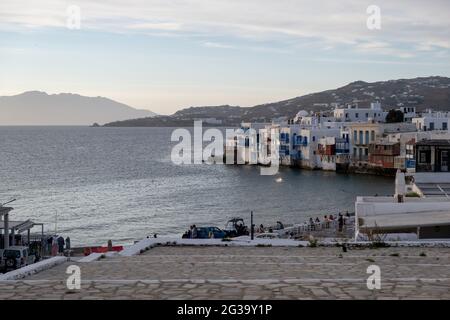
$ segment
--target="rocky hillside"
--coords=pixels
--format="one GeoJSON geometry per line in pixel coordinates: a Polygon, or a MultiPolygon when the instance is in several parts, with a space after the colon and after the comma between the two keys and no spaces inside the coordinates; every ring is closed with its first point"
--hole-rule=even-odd
{"type": "Polygon", "coordinates": [[[244,108],[227,106],[209,107],[193,107],[181,110],[171,116],[148,119],[138,119],[108,124],[110,126],[160,126],[167,125],[176,126],[183,123],[192,123],[193,119],[204,118],[214,118],[222,120],[224,125],[237,124],[241,121],[269,121],[274,118],[285,116],[292,117],[300,110],[317,111],[329,110],[336,105],[357,104],[361,106],[368,106],[372,102],[379,100],[385,109],[396,108],[402,106],[412,106],[421,111],[427,108],[450,111],[450,78],[442,77],[424,77],[426,78],[403,79],[370,83],[362,81],[357,81],[340,88],[306,95],[278,102],[260,105],[249,108],[244,108]]]}

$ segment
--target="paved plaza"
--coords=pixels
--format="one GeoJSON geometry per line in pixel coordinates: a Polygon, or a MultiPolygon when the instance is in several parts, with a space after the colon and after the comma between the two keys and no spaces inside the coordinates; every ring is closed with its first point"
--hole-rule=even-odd
{"type": "Polygon", "coordinates": [[[344,253],[341,248],[251,247],[175,247],[165,246],[151,249],[138,256],[105,258],[91,263],[79,263],[71,261],[18,281],[4,281],[0,283],[0,299],[270,299],[450,299],[450,248],[400,248],[354,249],[344,253]],[[72,263],[81,267],[81,290],[69,290],[66,286],[67,277],[66,270],[72,263]],[[371,290],[367,289],[367,268],[371,265],[378,265],[381,271],[381,290],[371,290]]]}

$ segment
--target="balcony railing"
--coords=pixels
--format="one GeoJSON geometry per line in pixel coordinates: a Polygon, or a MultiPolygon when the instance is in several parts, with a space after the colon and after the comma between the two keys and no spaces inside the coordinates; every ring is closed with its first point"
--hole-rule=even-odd
{"type": "Polygon", "coordinates": [[[293,144],[295,145],[293,146],[307,146],[308,144],[308,143],[307,139],[296,139],[293,144]]]}
{"type": "Polygon", "coordinates": [[[350,153],[350,150],[348,149],[337,149],[335,150],[336,154],[346,154],[350,153]]]}
{"type": "Polygon", "coordinates": [[[352,161],[355,162],[367,162],[369,160],[369,156],[365,155],[353,155],[352,157],[352,161]]]}

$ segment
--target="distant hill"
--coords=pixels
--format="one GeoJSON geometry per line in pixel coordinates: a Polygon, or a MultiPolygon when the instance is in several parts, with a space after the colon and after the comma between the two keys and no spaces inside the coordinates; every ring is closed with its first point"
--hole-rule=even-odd
{"type": "Polygon", "coordinates": [[[38,91],[30,91],[17,95],[0,97],[0,125],[90,125],[94,123],[104,124],[112,121],[155,116],[153,112],[146,110],[139,110],[113,100],[101,97],[87,97],[76,94],[66,93],[48,95],[47,93],[38,91]]]}
{"type": "Polygon", "coordinates": [[[199,107],[192,107],[181,110],[172,115],[148,119],[135,119],[107,124],[107,126],[175,126],[192,125],[193,120],[201,118],[215,118],[223,121],[223,125],[236,125],[243,121],[261,122],[280,117],[293,117],[299,110],[316,111],[330,110],[335,105],[357,104],[362,107],[369,106],[371,102],[380,101],[385,109],[396,108],[402,106],[409,106],[416,107],[419,112],[427,108],[444,111],[450,111],[450,78],[444,77],[423,77],[421,78],[392,80],[370,83],[362,81],[356,81],[340,88],[310,94],[282,101],[260,105],[248,108],[225,106],[199,107]]]}
{"type": "Polygon", "coordinates": [[[416,107],[418,111],[422,111],[428,108],[432,108],[436,110],[450,111],[450,78],[442,77],[427,77],[421,78],[393,80],[370,83],[362,81],[357,81],[337,89],[324,91],[306,95],[283,101],[261,105],[250,108],[244,112],[243,118],[247,120],[262,118],[271,118],[283,116],[293,117],[299,110],[316,111],[323,110],[332,108],[334,104],[340,105],[353,104],[357,103],[360,106],[368,106],[372,102],[379,100],[385,109],[396,108],[402,106],[407,106],[416,107]]]}
{"type": "MultiPolygon", "coordinates": [[[[239,124],[246,109],[246,108],[225,105],[225,106],[192,107],[181,110],[170,116],[157,116],[149,118],[133,119],[122,121],[118,121],[106,124],[105,126],[118,127],[188,127],[193,125],[193,121],[201,119],[205,120],[209,118],[213,118],[222,121],[221,125],[226,126],[233,126],[239,124]]],[[[213,125],[204,122],[204,126],[213,125]]]]}

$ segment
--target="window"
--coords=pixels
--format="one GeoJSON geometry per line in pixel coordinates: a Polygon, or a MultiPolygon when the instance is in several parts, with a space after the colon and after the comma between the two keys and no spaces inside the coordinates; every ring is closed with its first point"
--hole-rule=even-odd
{"type": "Polygon", "coordinates": [[[422,151],[421,150],[419,159],[420,163],[424,164],[428,162],[427,160],[428,156],[427,158],[427,153],[426,151],[422,151]]]}
{"type": "Polygon", "coordinates": [[[434,122],[430,122],[429,127],[430,131],[433,131],[434,129],[434,122]]]}
{"type": "Polygon", "coordinates": [[[369,144],[369,131],[366,131],[365,134],[365,143],[368,144],[369,144]]]}
{"type": "Polygon", "coordinates": [[[355,117],[358,118],[359,118],[359,113],[355,113],[355,117]]]}
{"type": "Polygon", "coordinates": [[[369,113],[366,113],[366,118],[369,118],[369,113]]]}
{"type": "Polygon", "coordinates": [[[375,132],[373,129],[371,132],[371,140],[372,142],[375,141],[375,132]]]}
{"type": "Polygon", "coordinates": [[[363,131],[359,131],[359,144],[363,144],[363,137],[364,139],[363,135],[364,135],[363,131]]]}
{"type": "Polygon", "coordinates": [[[354,130],[353,135],[353,139],[356,144],[357,141],[357,132],[358,131],[354,130]]]}
{"type": "Polygon", "coordinates": [[[447,122],[443,122],[442,125],[442,130],[448,130],[448,123],[447,122]]]}

